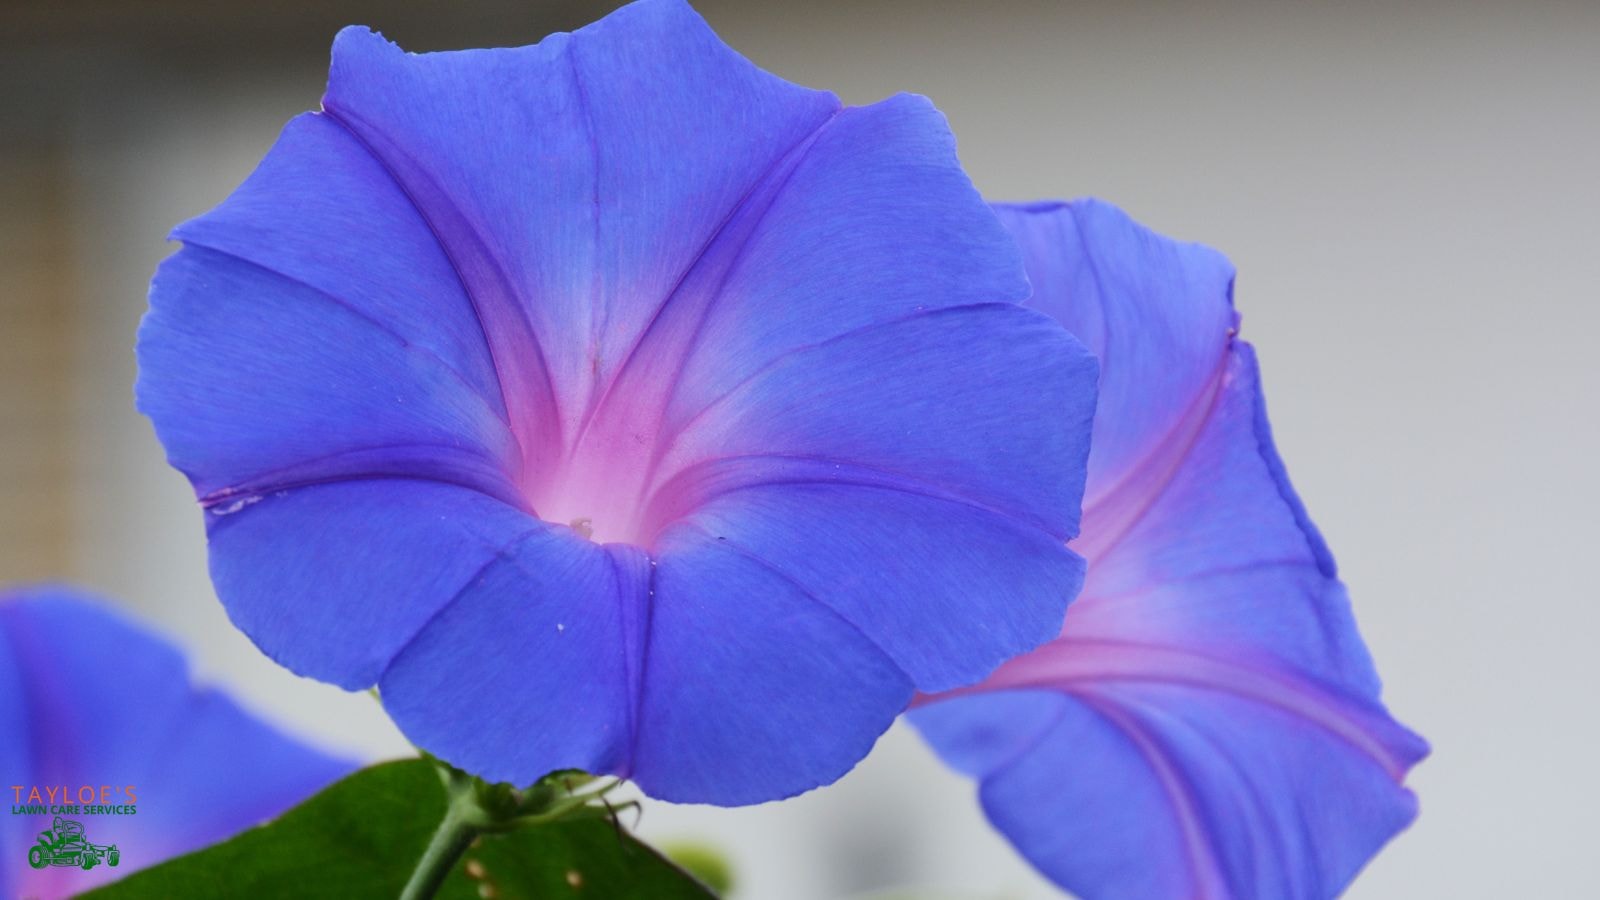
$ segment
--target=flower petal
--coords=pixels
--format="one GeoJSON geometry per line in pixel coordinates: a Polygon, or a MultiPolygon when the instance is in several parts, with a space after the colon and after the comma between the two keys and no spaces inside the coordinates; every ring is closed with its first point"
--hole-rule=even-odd
{"type": "Polygon", "coordinates": [[[646,792],[662,799],[734,805],[786,797],[838,779],[863,757],[913,696],[911,682],[872,641],[804,588],[760,561],[691,526],[679,526],[670,534],[656,571],[637,740],[640,750],[633,776],[646,792]],[[748,714],[759,707],[765,715],[748,714]]]}
{"type": "Polygon", "coordinates": [[[1112,436],[1098,469],[1093,452],[1081,547],[1090,565],[1086,583],[1057,640],[1008,663],[980,685],[921,700],[911,718],[950,762],[978,778],[988,816],[1043,873],[1085,898],[1332,897],[1416,813],[1415,798],[1402,784],[1406,771],[1427,752],[1425,743],[1391,718],[1378,701],[1378,683],[1329,554],[1286,478],[1267,424],[1254,354],[1228,330],[1226,264],[1212,251],[1164,240],[1100,203],[1014,208],[1005,215],[1027,249],[1039,299],[1080,328],[1096,328],[1112,399],[1096,412],[1095,428],[1112,436]],[[1142,332],[1150,333],[1153,348],[1134,350],[1142,332]],[[1174,388],[1178,375],[1199,394],[1174,388]],[[1147,364],[1167,357],[1171,370],[1147,364]]]}
{"type": "Polygon", "coordinates": [[[1225,654],[1241,651],[1264,655],[1355,693],[1377,696],[1378,682],[1329,552],[1290,486],[1272,443],[1253,350],[1242,341],[1232,342],[1218,389],[1199,432],[1188,439],[1182,460],[1157,489],[1157,497],[1136,511],[1094,509],[1097,520],[1129,523],[1115,540],[1101,539],[1085,587],[1062,632],[1069,637],[1204,646],[1225,654]]]}
{"type": "MultiPolygon", "coordinates": [[[[1028,305],[1052,316],[1087,346],[1101,365],[1098,410],[1090,459],[1086,511],[1119,485],[1136,491],[1150,479],[1147,462],[1193,419],[1192,411],[1208,402],[1226,340],[1239,324],[1231,303],[1233,267],[1220,253],[1201,245],[1176,242],[1148,231],[1115,207],[1092,199],[1065,204],[995,205],[995,211],[1022,247],[1034,291],[1028,305]]],[[[1086,540],[1102,529],[1085,526],[1086,540]]]]}
{"type": "Polygon", "coordinates": [[[516,447],[499,413],[449,362],[417,348],[408,334],[307,284],[231,255],[196,246],[183,249],[163,263],[151,288],[151,309],[139,330],[139,408],[152,419],[172,464],[189,476],[203,505],[229,511],[276,490],[352,477],[414,477],[467,486],[517,502],[506,471],[516,447]]]}
{"type": "MultiPolygon", "coordinates": [[[[30,707],[27,701],[23,674],[9,639],[0,639],[0,734],[12,739],[0,739],[0,776],[9,779],[4,787],[23,783],[32,777],[32,742],[15,738],[28,733],[30,707]]],[[[17,879],[25,869],[22,847],[32,838],[31,823],[16,814],[0,820],[0,889],[8,895],[20,895],[17,879]]]]}
{"type": "Polygon", "coordinates": [[[293,671],[356,691],[375,684],[403,647],[519,540],[550,527],[482,493],[423,480],[370,479],[303,486],[273,493],[234,513],[207,516],[212,578],[234,621],[268,656],[293,671]]]}
{"type": "Polygon", "coordinates": [[[1421,743],[1374,706],[1304,686],[1299,709],[1211,684],[1192,687],[1180,680],[1192,671],[1156,672],[1133,652],[1087,647],[1066,640],[1034,653],[1038,668],[1057,661],[1063,673],[1084,668],[1101,653],[1128,655],[1125,682],[1097,673],[1078,683],[1068,674],[1046,688],[953,698],[915,711],[911,718],[937,748],[969,742],[982,733],[995,762],[979,771],[982,804],[994,825],[1048,877],[1082,898],[1325,898],[1335,896],[1386,841],[1415,818],[1415,797],[1395,784],[1423,751],[1421,743]],[[1020,696],[1056,701],[1052,717],[1042,723],[996,716],[995,702],[1020,696]]]}
{"type": "Polygon", "coordinates": [[[760,559],[820,598],[883,648],[922,691],[972,683],[1022,647],[1034,647],[1053,636],[1081,580],[1081,561],[1059,545],[1076,530],[1077,467],[1053,462],[1084,459],[1083,430],[1092,414],[1094,364],[1084,351],[1044,318],[1008,306],[948,309],[859,330],[789,356],[737,387],[697,419],[678,441],[663,468],[679,470],[658,492],[659,518],[672,522],[689,509],[688,520],[760,559]],[[1009,589],[992,589],[999,576],[1009,589]]]}
{"type": "Polygon", "coordinates": [[[486,779],[524,784],[550,771],[581,766],[593,771],[628,775],[632,745],[632,721],[650,565],[637,549],[616,545],[602,549],[566,529],[534,522],[532,530],[518,535],[489,557],[396,657],[379,683],[387,710],[412,741],[486,779]]]}
{"type": "Polygon", "coordinates": [[[321,302],[342,307],[418,355],[432,358],[437,375],[462,381],[503,418],[507,412],[483,330],[461,280],[429,226],[406,193],[360,141],[327,115],[306,113],[291,120],[258,168],[222,205],[177,227],[171,235],[189,247],[199,247],[233,257],[289,284],[315,290],[321,302]]]}
{"type": "Polygon", "coordinates": [[[337,38],[324,110],[368,147],[412,197],[458,269],[483,318],[516,422],[537,420],[550,441],[577,428],[598,385],[607,383],[630,356],[660,307],[718,237],[729,217],[787,155],[839,110],[837,98],[769,76],[729,50],[685,3],[652,1],[631,4],[572,35],[553,35],[534,47],[411,55],[365,29],[347,28],[337,38]]]}
{"type": "Polygon", "coordinates": [[[970,685],[1015,653],[1010,648],[1039,646],[1058,632],[1064,604],[1082,586],[1082,562],[1061,553],[1058,538],[955,496],[942,495],[921,486],[832,463],[788,465],[773,460],[757,477],[755,485],[732,487],[687,521],[802,588],[873,641],[923,691],[970,685]],[[998,568],[1016,588],[1004,593],[992,590],[998,568]],[[894,533],[897,553],[887,554],[881,550],[885,530],[894,533]]]}
{"type": "MultiPolygon", "coordinates": [[[[789,354],[753,374],[700,413],[671,444],[661,468],[679,480],[660,489],[669,508],[691,505],[704,468],[744,457],[766,457],[870,472],[937,495],[959,498],[1064,540],[1077,534],[1082,465],[1089,451],[1086,432],[1094,411],[1095,362],[1071,336],[1039,314],[1007,304],[981,304],[920,313],[864,327],[789,354]]],[[[858,483],[862,472],[840,471],[840,483],[858,483]]],[[[772,478],[786,481],[787,473],[780,465],[772,478]]]]}
{"type": "Polygon", "coordinates": [[[637,364],[613,390],[639,394],[655,383],[667,389],[662,423],[669,432],[681,430],[720,398],[784,357],[856,332],[949,307],[1020,301],[1028,295],[1017,250],[961,171],[945,118],[924,97],[899,95],[871,106],[839,110],[781,163],[765,188],[745,199],[746,221],[730,223],[722,239],[708,246],[691,278],[687,278],[639,347],[637,364]]]}
{"type": "Polygon", "coordinates": [[[0,834],[0,886],[8,896],[52,896],[79,891],[97,882],[228,837],[290,807],[354,767],[299,744],[251,716],[218,691],[191,686],[185,662],[172,646],[89,598],[62,587],[37,587],[13,590],[0,598],[0,713],[6,726],[0,741],[0,759],[7,786],[110,786],[107,804],[137,803],[138,816],[94,816],[89,836],[94,842],[119,846],[120,866],[91,872],[70,871],[70,882],[57,879],[64,869],[32,870],[20,864],[45,817],[7,816],[0,834]]]}

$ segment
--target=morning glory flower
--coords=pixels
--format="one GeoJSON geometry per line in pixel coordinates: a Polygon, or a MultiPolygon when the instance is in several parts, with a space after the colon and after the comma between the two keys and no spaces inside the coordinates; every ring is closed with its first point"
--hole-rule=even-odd
{"type": "Polygon", "coordinates": [[[947,762],[979,779],[981,801],[992,823],[1046,876],[1083,898],[1325,898],[1337,894],[1381,846],[1416,817],[1416,799],[1401,781],[1427,750],[1423,741],[1393,720],[1379,702],[1379,684],[1329,552],[1286,477],[1267,423],[1253,350],[1236,335],[1231,266],[1218,252],[1154,235],[1105,203],[1079,202],[999,207],[1001,217],[1022,245],[1036,293],[1029,304],[1059,319],[1101,359],[1103,373],[1078,550],[1088,559],[1088,578],[1056,641],[1009,663],[979,686],[924,700],[911,717],[947,762]]]}
{"type": "Polygon", "coordinates": [[[220,841],[280,813],[352,770],[354,766],[300,744],[250,715],[219,691],[192,685],[184,659],[172,645],[88,596],[64,587],[38,586],[0,591],[0,790],[6,791],[10,814],[0,818],[0,896],[62,898],[168,858],[220,841]],[[54,831],[57,817],[82,825],[81,840],[106,849],[86,870],[80,865],[30,865],[30,853],[42,831],[54,831]],[[119,813],[58,815],[60,805],[115,807],[119,813]]]}
{"type": "Polygon", "coordinates": [[[184,245],[157,273],[139,341],[139,404],[206,509],[212,578],[232,618],[269,656],[296,672],[356,690],[377,683],[391,717],[417,745],[488,780],[526,783],[562,767],[629,777],[657,798],[730,804],[772,800],[835,780],[861,758],[914,694],[975,683],[1007,658],[1051,639],[1081,581],[1082,560],[1063,546],[1075,532],[1093,403],[1094,361],[1056,322],[1017,303],[1029,293],[1019,251],[961,171],[944,118],[923,98],[902,95],[859,109],[764,73],[725,46],[683,2],[643,0],[583,29],[522,48],[409,54],[364,28],[339,33],[321,111],[294,118],[256,172],[221,206],[175,230],[184,245]]]}

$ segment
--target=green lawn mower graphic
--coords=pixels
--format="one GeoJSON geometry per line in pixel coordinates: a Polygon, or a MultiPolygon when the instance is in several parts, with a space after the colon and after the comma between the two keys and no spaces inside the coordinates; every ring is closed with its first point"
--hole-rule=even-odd
{"type": "Polygon", "coordinates": [[[76,866],[88,871],[102,862],[114,867],[120,862],[120,853],[116,845],[98,845],[90,843],[84,836],[82,824],[76,821],[56,817],[51,828],[40,833],[37,844],[29,848],[28,857],[29,864],[36,869],[48,866],[76,866]]]}

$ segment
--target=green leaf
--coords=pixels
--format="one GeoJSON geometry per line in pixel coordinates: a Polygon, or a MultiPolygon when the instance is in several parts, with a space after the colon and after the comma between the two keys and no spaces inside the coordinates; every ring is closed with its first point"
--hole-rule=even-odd
{"type": "MultiPolygon", "coordinates": [[[[232,896],[290,896],[300,898],[392,898],[398,896],[444,814],[447,796],[432,762],[416,759],[374,765],[341,780],[277,819],[224,842],[150,868],[84,895],[95,900],[232,896]]],[[[481,835],[458,862],[437,895],[441,900],[601,898],[623,900],[706,900],[715,896],[703,885],[607,819],[574,818],[506,833],[481,835]]]]}

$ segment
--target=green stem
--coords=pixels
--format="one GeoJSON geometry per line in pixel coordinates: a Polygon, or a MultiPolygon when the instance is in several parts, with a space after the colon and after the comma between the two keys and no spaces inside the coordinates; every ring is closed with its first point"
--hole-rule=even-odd
{"type": "Polygon", "coordinates": [[[448,803],[445,815],[401,894],[401,900],[428,900],[435,895],[459,859],[482,831],[483,819],[475,799],[471,779],[456,773],[445,773],[448,803]]]}
{"type": "Polygon", "coordinates": [[[616,780],[584,792],[576,789],[593,784],[595,777],[583,774],[553,776],[542,780],[525,793],[513,792],[508,785],[489,785],[453,767],[438,762],[438,769],[448,797],[445,815],[402,892],[400,900],[431,900],[465,852],[481,834],[507,832],[560,820],[601,813],[591,805],[622,785],[616,780]]]}

